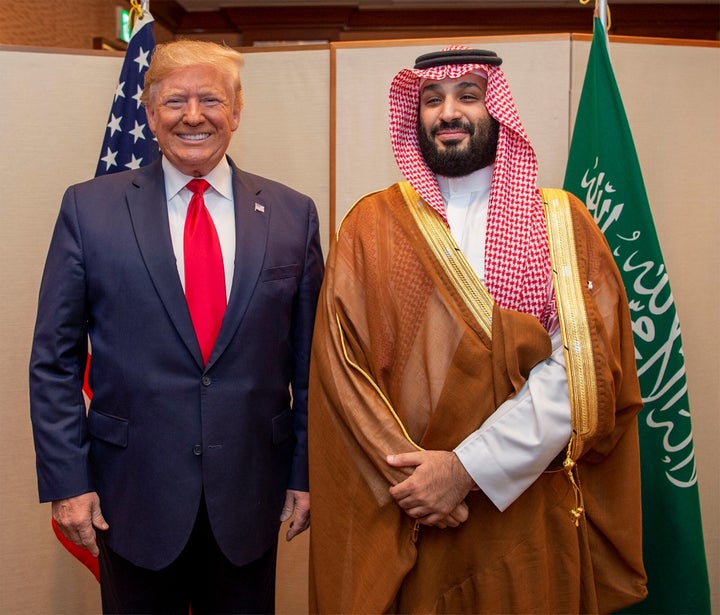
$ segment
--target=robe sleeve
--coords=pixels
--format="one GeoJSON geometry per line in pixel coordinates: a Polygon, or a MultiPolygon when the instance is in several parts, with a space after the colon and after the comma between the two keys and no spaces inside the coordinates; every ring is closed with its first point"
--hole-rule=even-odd
{"type": "Polygon", "coordinates": [[[359,272],[353,267],[352,251],[339,251],[335,240],[329,253],[316,316],[311,357],[309,396],[309,441],[310,489],[312,504],[312,532],[310,546],[310,579],[309,590],[310,612],[386,612],[390,609],[404,577],[415,563],[416,552],[413,536],[414,521],[400,509],[389,494],[389,486],[404,479],[405,473],[386,464],[386,454],[416,450],[393,413],[387,394],[372,377],[366,342],[360,338],[368,329],[364,291],[359,272]],[[347,300],[338,299],[338,283],[342,286],[347,300]]]}
{"type": "Polygon", "coordinates": [[[533,368],[526,383],[516,396],[504,402],[476,431],[471,434],[454,450],[466,469],[480,488],[500,511],[504,510],[522,494],[547,468],[562,450],[566,448],[571,435],[570,404],[563,351],[558,331],[553,339],[554,352],[550,357],[533,368]]]}
{"type": "Polygon", "coordinates": [[[383,477],[388,484],[400,482],[407,474],[401,469],[393,468],[386,463],[386,455],[419,450],[419,446],[412,441],[389,399],[389,395],[372,376],[376,369],[368,343],[370,325],[363,280],[362,264],[347,262],[347,251],[339,250],[335,241],[329,253],[316,319],[312,355],[311,382],[316,435],[322,437],[324,420],[332,421],[348,439],[346,453],[353,456],[353,448],[374,467],[374,475],[383,477]]]}

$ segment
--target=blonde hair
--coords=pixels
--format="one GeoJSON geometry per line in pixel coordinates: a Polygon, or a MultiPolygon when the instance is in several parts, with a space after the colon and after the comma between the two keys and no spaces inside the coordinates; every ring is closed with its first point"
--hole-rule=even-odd
{"type": "Polygon", "coordinates": [[[172,72],[178,69],[201,65],[205,65],[215,67],[225,76],[235,95],[234,101],[236,109],[242,109],[243,105],[240,71],[244,63],[243,55],[227,46],[212,42],[193,40],[179,40],[168,43],[158,44],[155,49],[148,69],[145,75],[144,88],[141,98],[142,103],[146,105],[150,103],[158,84],[172,72]]]}

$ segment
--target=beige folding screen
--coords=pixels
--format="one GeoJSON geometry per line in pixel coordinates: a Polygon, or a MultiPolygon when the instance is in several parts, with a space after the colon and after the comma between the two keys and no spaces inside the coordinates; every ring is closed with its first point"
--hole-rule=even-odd
{"type": "MultiPolygon", "coordinates": [[[[27,394],[27,365],[40,272],[62,193],[68,184],[92,177],[122,59],[116,54],[0,48],[0,183],[3,187],[0,205],[0,380],[3,396],[0,405],[0,532],[0,611],[16,613],[97,613],[99,604],[96,581],[63,551],[50,532],[49,507],[37,505],[27,394]]],[[[557,35],[347,43],[305,48],[248,50],[243,76],[245,107],[229,153],[242,168],[282,181],[314,197],[320,214],[325,252],[335,225],[357,198],[400,179],[391,156],[387,126],[387,90],[392,76],[419,55],[456,41],[499,52],[524,125],[538,152],[541,185],[558,186],[562,184],[570,135],[589,49],[589,38],[557,35]]],[[[720,257],[720,200],[714,181],[720,174],[720,47],[611,40],[612,59],[636,143],[683,330],[710,577],[720,579],[720,488],[716,476],[720,446],[718,353],[720,320],[717,268],[720,257]]],[[[307,533],[279,550],[278,613],[303,613],[306,607],[307,533]]],[[[720,611],[720,588],[715,580],[714,610],[720,611]]]]}

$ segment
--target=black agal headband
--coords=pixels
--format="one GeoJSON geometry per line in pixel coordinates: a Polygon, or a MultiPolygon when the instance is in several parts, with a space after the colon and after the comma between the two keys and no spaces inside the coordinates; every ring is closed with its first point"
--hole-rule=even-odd
{"type": "Polygon", "coordinates": [[[480,64],[498,66],[502,63],[502,59],[494,52],[488,50],[470,49],[460,49],[458,50],[446,50],[424,54],[418,57],[415,62],[414,69],[425,69],[437,66],[447,65],[468,64],[480,64]]]}

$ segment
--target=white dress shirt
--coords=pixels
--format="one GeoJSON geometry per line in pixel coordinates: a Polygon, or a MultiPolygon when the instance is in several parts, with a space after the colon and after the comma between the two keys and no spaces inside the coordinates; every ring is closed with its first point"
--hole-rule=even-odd
{"type": "MultiPolygon", "coordinates": [[[[203,177],[211,186],[204,193],[205,204],[210,214],[216,229],[222,253],[224,267],[226,290],[226,297],[228,301],[234,273],[236,236],[232,180],[232,172],[227,160],[224,156],[222,160],[210,173],[203,177]]],[[[164,176],[170,231],[179,276],[184,290],[185,286],[184,267],[184,229],[186,216],[192,193],[185,185],[194,178],[181,173],[163,156],[162,161],[164,176]]]]}
{"type": "MultiPolygon", "coordinates": [[[[565,360],[560,333],[557,327],[551,334],[553,354],[531,370],[528,380],[516,396],[500,405],[478,430],[469,435],[454,451],[472,478],[500,511],[504,510],[532,484],[567,445],[571,435],[571,416],[565,360]]],[[[444,200],[451,233],[481,281],[485,283],[484,259],[488,204],[493,167],[491,166],[460,178],[437,177],[444,200]]]]}

